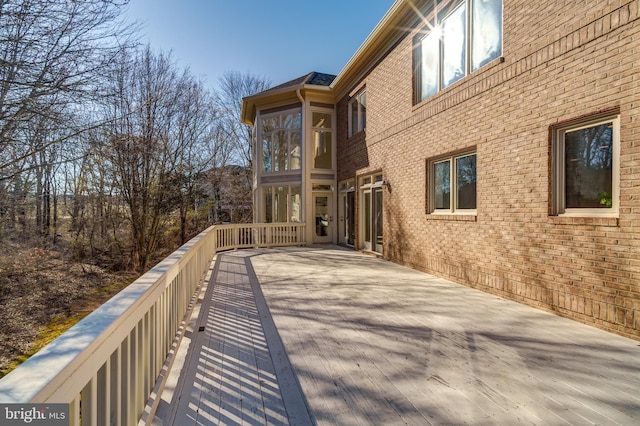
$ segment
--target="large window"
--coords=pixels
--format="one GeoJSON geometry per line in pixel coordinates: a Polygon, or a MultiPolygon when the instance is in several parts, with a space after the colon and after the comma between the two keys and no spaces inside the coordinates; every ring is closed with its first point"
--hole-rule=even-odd
{"type": "Polygon", "coordinates": [[[428,178],[429,188],[430,211],[438,213],[474,213],[476,209],[477,191],[476,187],[477,177],[477,155],[474,151],[436,159],[428,161],[429,179],[428,178]]]}
{"type": "Polygon", "coordinates": [[[263,223],[276,223],[301,222],[301,191],[300,186],[268,186],[262,187],[263,223]]]}
{"type": "Polygon", "coordinates": [[[351,137],[357,133],[364,130],[366,127],[366,91],[362,90],[349,101],[349,137],[351,137]]]}
{"type": "Polygon", "coordinates": [[[415,92],[416,102],[421,102],[471,72],[502,55],[502,0],[432,0],[425,16],[429,23],[414,40],[415,70],[415,92]]]}
{"type": "Polygon", "coordinates": [[[262,142],[262,171],[265,173],[272,173],[293,170],[299,170],[301,167],[301,115],[299,111],[266,116],[261,119],[260,138],[262,142]]]}
{"type": "Polygon", "coordinates": [[[312,114],[313,130],[313,167],[317,169],[333,169],[332,154],[332,113],[327,113],[313,112],[312,114]]]}
{"type": "Polygon", "coordinates": [[[619,116],[604,116],[573,123],[555,128],[552,153],[553,175],[553,214],[596,215],[618,215],[619,169],[619,116]]]}

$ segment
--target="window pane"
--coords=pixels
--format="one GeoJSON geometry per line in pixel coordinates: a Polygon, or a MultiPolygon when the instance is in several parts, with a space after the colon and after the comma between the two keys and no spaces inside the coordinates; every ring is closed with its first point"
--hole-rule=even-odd
{"type": "Polygon", "coordinates": [[[438,89],[439,71],[438,72],[439,54],[439,32],[435,29],[421,41],[421,49],[420,53],[421,57],[420,88],[421,101],[437,93],[438,89]]]}
{"type": "Polygon", "coordinates": [[[456,159],[457,192],[457,209],[476,209],[476,162],[477,158],[476,154],[461,157],[456,159]]]}
{"type": "Polygon", "coordinates": [[[274,222],[281,223],[287,223],[287,212],[288,190],[289,187],[286,186],[282,187],[276,187],[275,193],[274,208],[274,222]]]}
{"type": "Polygon", "coordinates": [[[327,131],[314,130],[313,141],[314,139],[314,168],[323,169],[332,169],[332,149],[331,145],[332,133],[327,131]]]}
{"type": "Polygon", "coordinates": [[[329,219],[328,198],[327,196],[315,196],[315,236],[327,236],[329,228],[329,219]]]}
{"type": "Polygon", "coordinates": [[[269,133],[273,131],[277,126],[278,122],[278,118],[265,118],[263,119],[262,120],[262,132],[265,133],[269,133]]]}
{"type": "Polygon", "coordinates": [[[287,133],[284,131],[278,131],[273,134],[274,141],[273,146],[273,172],[282,171],[287,170],[287,133]]]}
{"type": "Polygon", "coordinates": [[[564,136],[565,174],[565,208],[612,208],[612,170],[613,148],[613,122],[574,131],[566,132],[564,136]]]}
{"type": "Polygon", "coordinates": [[[291,203],[290,222],[301,222],[301,186],[291,186],[291,203]]]}
{"type": "Polygon", "coordinates": [[[491,61],[499,57],[502,53],[502,0],[473,0],[472,46],[472,69],[476,70],[491,61]]]}
{"type": "Polygon", "coordinates": [[[295,131],[292,131],[291,134],[289,168],[291,170],[299,170],[301,167],[301,135],[299,130],[295,131]]]}
{"type": "Polygon", "coordinates": [[[466,6],[463,4],[444,20],[443,27],[443,87],[446,87],[461,78],[466,74],[466,6]]]}
{"type": "Polygon", "coordinates": [[[265,223],[272,223],[273,221],[272,191],[272,187],[263,187],[262,191],[263,195],[263,209],[264,219],[265,223]]]}
{"type": "Polygon", "coordinates": [[[366,127],[366,92],[364,92],[359,96],[360,107],[359,122],[359,126],[358,130],[360,131],[365,129],[366,127]]]}
{"type": "Polygon", "coordinates": [[[271,172],[272,167],[271,144],[271,135],[263,135],[263,144],[262,148],[263,156],[263,172],[271,172]]]}
{"type": "Polygon", "coordinates": [[[332,125],[332,114],[314,112],[312,116],[313,127],[318,128],[324,128],[331,129],[332,125]]]}
{"type": "Polygon", "coordinates": [[[375,241],[376,245],[383,245],[383,194],[381,189],[378,188],[374,190],[374,206],[373,204],[374,212],[374,222],[375,241]]]}
{"type": "Polygon", "coordinates": [[[347,232],[347,243],[353,245],[355,242],[355,191],[347,192],[347,200],[346,217],[345,221],[348,227],[347,232]]]}
{"type": "Polygon", "coordinates": [[[371,192],[364,192],[364,202],[363,200],[364,207],[364,242],[371,242],[371,192]]]}
{"type": "Polygon", "coordinates": [[[450,160],[445,161],[434,164],[434,181],[435,209],[450,209],[450,160]]]}
{"type": "Polygon", "coordinates": [[[283,127],[287,129],[299,129],[301,126],[301,114],[299,113],[294,113],[292,114],[287,114],[283,116],[283,127]]]}
{"type": "Polygon", "coordinates": [[[350,136],[352,136],[358,132],[358,104],[355,99],[350,103],[351,109],[351,129],[350,136]]]}

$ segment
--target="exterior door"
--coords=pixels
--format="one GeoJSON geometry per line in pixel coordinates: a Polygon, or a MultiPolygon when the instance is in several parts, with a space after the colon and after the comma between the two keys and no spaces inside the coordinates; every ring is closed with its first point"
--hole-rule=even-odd
{"type": "Polygon", "coordinates": [[[382,188],[378,187],[373,189],[372,210],[372,232],[373,236],[372,241],[375,252],[383,254],[383,193],[382,188]]]}
{"type": "Polygon", "coordinates": [[[383,192],[381,187],[372,187],[364,190],[362,194],[362,242],[361,247],[366,250],[372,251],[383,254],[383,192]]]}
{"type": "Polygon", "coordinates": [[[341,225],[339,242],[345,244],[352,246],[355,244],[355,191],[343,191],[340,195],[340,216],[341,225]]]}
{"type": "Polygon", "coordinates": [[[334,227],[332,201],[333,193],[320,193],[318,194],[314,194],[314,215],[314,234],[313,243],[332,243],[333,241],[334,227]]]}

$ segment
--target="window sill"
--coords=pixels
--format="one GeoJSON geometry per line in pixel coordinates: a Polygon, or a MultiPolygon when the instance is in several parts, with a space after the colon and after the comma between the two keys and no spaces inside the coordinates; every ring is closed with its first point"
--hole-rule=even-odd
{"type": "Polygon", "coordinates": [[[448,214],[436,213],[432,213],[426,215],[427,220],[438,220],[449,221],[470,222],[477,222],[477,214],[448,214]]]}
{"type": "Polygon", "coordinates": [[[590,225],[594,226],[619,227],[619,218],[615,217],[600,217],[570,216],[549,216],[549,219],[552,224],[559,225],[590,225]]]}

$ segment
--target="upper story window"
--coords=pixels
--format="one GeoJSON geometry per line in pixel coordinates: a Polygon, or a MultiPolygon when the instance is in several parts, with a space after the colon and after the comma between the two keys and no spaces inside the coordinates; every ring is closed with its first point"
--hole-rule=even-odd
{"type": "Polygon", "coordinates": [[[416,103],[423,101],[468,74],[500,56],[502,52],[502,0],[433,0],[425,16],[428,23],[423,30],[414,40],[414,55],[415,95],[416,103]]]}
{"type": "Polygon", "coordinates": [[[620,149],[619,130],[619,115],[599,116],[579,121],[553,129],[552,151],[553,181],[553,213],[557,215],[600,216],[614,216],[618,215],[619,191],[619,153],[620,149]]]}
{"type": "Polygon", "coordinates": [[[313,112],[312,114],[313,130],[313,167],[317,169],[333,169],[332,140],[332,113],[313,112]]]}
{"type": "Polygon", "coordinates": [[[366,127],[366,91],[362,90],[349,101],[349,137],[351,137],[357,133],[364,130],[366,127]]]}
{"type": "Polygon", "coordinates": [[[428,182],[430,206],[429,211],[433,213],[475,213],[477,200],[477,152],[466,152],[461,154],[430,160],[428,165],[429,175],[428,182]]]}
{"type": "Polygon", "coordinates": [[[272,173],[291,170],[299,170],[301,167],[301,115],[300,111],[290,112],[292,111],[265,116],[261,118],[260,135],[262,154],[262,171],[265,173],[272,173]]]}

